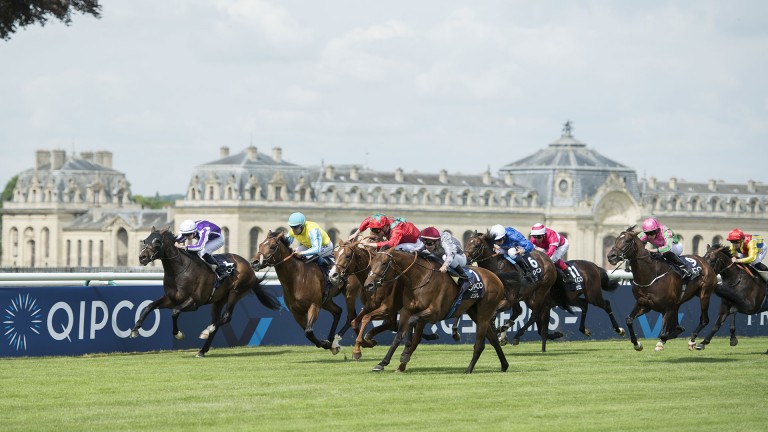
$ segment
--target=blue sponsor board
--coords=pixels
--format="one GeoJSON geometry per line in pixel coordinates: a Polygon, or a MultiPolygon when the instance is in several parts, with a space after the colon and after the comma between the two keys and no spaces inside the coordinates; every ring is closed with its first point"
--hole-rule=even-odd
{"type": "MultiPolygon", "coordinates": [[[[72,355],[111,352],[132,352],[177,349],[198,350],[204,343],[197,336],[211,321],[211,306],[204,306],[195,311],[181,313],[178,326],[187,337],[183,340],[173,339],[170,309],[162,309],[151,313],[145,321],[138,338],[129,339],[130,330],[144,307],[164,294],[160,285],[152,286],[0,287],[0,313],[2,317],[2,339],[0,343],[0,357],[23,356],[72,355]]],[[[252,295],[246,295],[235,307],[231,323],[220,328],[213,341],[213,347],[275,345],[310,345],[301,327],[285,307],[277,311],[268,310],[252,295]]],[[[593,332],[590,339],[579,333],[580,313],[570,314],[557,308],[551,312],[549,330],[563,332],[566,340],[579,340],[617,338],[604,311],[590,304],[586,325],[593,332]]],[[[619,325],[626,328],[626,318],[635,303],[627,280],[615,292],[602,294],[610,302],[619,325]]],[[[768,334],[768,312],[749,316],[737,314],[737,335],[742,336],[760,336],[768,334]]],[[[655,311],[636,318],[634,326],[638,338],[657,338],[661,328],[661,315],[655,311]]],[[[680,323],[687,330],[680,338],[687,338],[698,323],[700,312],[699,299],[693,299],[680,307],[680,323]]],[[[456,343],[450,336],[453,319],[427,326],[426,333],[436,333],[440,338],[433,343],[456,343]]],[[[313,330],[320,340],[328,337],[332,319],[330,313],[322,309],[313,330]]],[[[472,343],[475,339],[475,324],[464,314],[459,324],[460,343],[472,343]]],[[[716,320],[720,299],[713,295],[709,309],[710,324],[699,334],[699,341],[705,336],[716,320]]],[[[530,311],[524,306],[524,313],[509,330],[510,337],[522,326],[530,311]]],[[[393,332],[385,332],[376,337],[380,344],[389,344],[393,338],[393,332]]],[[[522,340],[533,341],[540,339],[532,327],[523,335],[522,340]]],[[[272,283],[266,286],[282,300],[282,290],[278,284],[272,283]]],[[[348,330],[341,342],[350,346],[355,338],[348,330]]],[[[730,321],[721,327],[718,336],[727,336],[730,321]]],[[[343,307],[342,297],[335,297],[335,302],[343,307]]],[[[506,312],[501,314],[502,319],[510,317],[506,312]]],[[[344,310],[342,320],[347,316],[344,310]]]]}

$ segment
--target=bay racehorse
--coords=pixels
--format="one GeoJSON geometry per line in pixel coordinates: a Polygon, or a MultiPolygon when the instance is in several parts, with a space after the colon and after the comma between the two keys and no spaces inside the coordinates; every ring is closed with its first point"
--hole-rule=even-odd
{"type": "Polygon", "coordinates": [[[736,346],[738,342],[736,335],[735,316],[737,312],[750,315],[768,310],[767,287],[765,282],[754,269],[743,264],[731,262],[732,257],[729,245],[715,245],[711,246],[707,245],[707,250],[703,258],[710,264],[715,272],[721,276],[721,282],[715,289],[715,294],[721,298],[721,303],[717,319],[710,332],[695,349],[703,350],[728,317],[732,314],[732,322],[730,328],[730,346],[736,346]]]}
{"type": "Polygon", "coordinates": [[[206,340],[196,357],[204,357],[210,348],[213,338],[220,327],[230,321],[235,304],[250,291],[254,292],[261,303],[271,310],[279,310],[281,305],[277,298],[266,290],[246,259],[236,254],[223,254],[227,261],[235,263],[235,269],[215,287],[216,276],[209,266],[197,254],[176,247],[176,239],[173,233],[166,229],[158,231],[153,226],[151,232],[143,242],[143,247],[139,255],[139,261],[143,266],[157,259],[161,260],[164,272],[163,281],[164,295],[143,309],[129,336],[135,338],[144,321],[150,312],[158,308],[172,308],[173,335],[178,339],[184,339],[184,334],[178,329],[177,320],[181,312],[197,310],[202,305],[211,304],[211,324],[200,334],[200,338],[206,340]]]}
{"type": "Polygon", "coordinates": [[[476,335],[472,358],[465,373],[471,373],[485,347],[485,339],[489,341],[494,348],[500,361],[502,371],[506,371],[509,365],[491,325],[491,320],[499,306],[505,299],[505,289],[500,279],[493,273],[484,269],[474,269],[480,276],[485,288],[485,294],[479,298],[463,300],[458,306],[454,307],[459,291],[458,287],[449,274],[439,272],[440,263],[425,259],[417,254],[396,250],[378,251],[371,262],[371,271],[365,282],[365,289],[385,290],[394,286],[391,282],[400,281],[403,287],[403,307],[400,312],[399,329],[385,357],[373,370],[380,371],[389,364],[396,349],[405,337],[404,349],[401,355],[398,371],[403,372],[420,341],[424,327],[429,323],[434,323],[467,313],[476,324],[476,335]]]}
{"type": "Polygon", "coordinates": [[[341,308],[332,301],[333,296],[339,292],[337,288],[333,288],[331,293],[324,300],[325,276],[320,266],[313,262],[306,262],[295,254],[288,244],[283,231],[269,231],[265,239],[258,247],[258,251],[251,264],[254,270],[258,271],[273,266],[283,289],[285,304],[298,324],[304,329],[305,336],[317,347],[330,350],[335,355],[341,350],[338,344],[339,336],[334,337],[341,315],[341,308]],[[328,310],[333,318],[328,337],[323,340],[319,340],[314,333],[314,327],[321,309],[328,310]]]}
{"type": "MultiPolygon", "coordinates": [[[[398,285],[390,289],[378,290],[372,293],[361,288],[371,270],[370,263],[375,250],[371,248],[359,246],[359,241],[346,241],[341,240],[335,252],[335,265],[331,268],[330,277],[336,283],[344,284],[347,290],[358,292],[363,306],[357,316],[352,322],[352,327],[355,331],[356,337],[352,355],[354,360],[359,360],[362,356],[362,347],[369,348],[374,346],[378,343],[372,338],[383,331],[397,331],[397,313],[402,307],[402,286],[398,285]],[[368,324],[375,319],[379,319],[383,322],[366,333],[365,330],[368,324]]],[[[426,334],[422,337],[426,340],[435,340],[438,336],[426,334]]]]}
{"type": "MultiPolygon", "coordinates": [[[[473,263],[494,273],[501,279],[506,288],[506,308],[512,307],[511,323],[523,312],[518,302],[522,301],[527,304],[531,311],[531,315],[528,322],[537,325],[538,331],[542,341],[542,352],[546,352],[546,345],[547,339],[551,339],[548,329],[551,309],[557,305],[570,312],[564,283],[558,279],[557,272],[552,262],[547,255],[540,251],[535,249],[529,254],[531,266],[540,272],[535,282],[529,282],[523,279],[514,265],[502,256],[495,253],[492,238],[486,233],[473,232],[464,244],[464,250],[469,264],[473,263]]],[[[513,344],[517,344],[520,336],[516,335],[513,344]]]]}
{"type": "MultiPolygon", "coordinates": [[[[619,286],[618,280],[612,280],[604,269],[591,261],[583,260],[572,260],[565,262],[569,265],[566,272],[570,273],[571,283],[567,282],[565,291],[568,305],[579,307],[581,311],[579,331],[587,337],[591,336],[591,332],[586,326],[586,317],[590,303],[604,310],[607,314],[613,329],[619,336],[623,336],[625,332],[615,319],[610,303],[603,295],[603,291],[614,292],[619,286]],[[582,288],[578,290],[571,288],[577,284],[582,288]],[[575,271],[571,269],[575,266],[575,271]]],[[[531,319],[526,324],[520,327],[513,339],[513,345],[521,338],[525,331],[531,324],[531,319]]],[[[506,327],[502,327],[500,331],[505,331],[506,327]]]]}
{"type": "Polygon", "coordinates": [[[662,350],[666,341],[676,337],[685,330],[679,326],[678,313],[680,306],[694,297],[699,297],[701,309],[699,323],[692,333],[691,338],[688,344],[689,349],[694,349],[696,336],[709,322],[708,309],[711,295],[717,283],[717,276],[711,266],[700,257],[686,255],[680,257],[695,264],[694,269],[700,275],[691,280],[683,280],[673,264],[655,258],[639,238],[634,225],[618,235],[613,246],[606,257],[613,266],[628,259],[632,273],[632,291],[636,302],[626,321],[632,344],[637,351],[643,350],[643,346],[637,339],[633,326],[634,319],[652,310],[662,313],[662,328],[659,336],[660,340],[656,346],[656,350],[662,350]]]}

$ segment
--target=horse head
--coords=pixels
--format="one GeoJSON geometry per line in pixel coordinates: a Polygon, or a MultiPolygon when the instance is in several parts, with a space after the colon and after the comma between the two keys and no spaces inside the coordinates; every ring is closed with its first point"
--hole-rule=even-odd
{"type": "Polygon", "coordinates": [[[361,248],[358,241],[352,241],[346,242],[341,240],[335,251],[335,264],[331,269],[329,273],[329,277],[332,283],[338,283],[339,281],[346,282],[350,271],[353,273],[364,270],[370,266],[371,253],[370,250],[361,248]],[[368,257],[368,263],[364,264],[362,260],[354,261],[360,252],[364,252],[368,257]],[[357,268],[362,266],[365,265],[365,268],[357,268]]]}
{"type": "Polygon", "coordinates": [[[395,274],[396,270],[393,265],[394,259],[393,255],[387,251],[381,251],[372,256],[370,263],[370,267],[371,269],[364,283],[364,286],[368,292],[373,292],[379,287],[398,278],[399,274],[395,274]]]}
{"type": "Polygon", "coordinates": [[[488,235],[488,233],[483,234],[476,231],[467,239],[464,245],[464,251],[467,258],[467,266],[475,262],[481,262],[489,259],[494,256],[493,243],[491,239],[488,235]]]}
{"type": "Polygon", "coordinates": [[[721,274],[734,264],[731,260],[731,254],[729,246],[716,244],[712,246],[707,245],[707,250],[703,257],[703,258],[713,269],[716,274],[721,274]]]}
{"type": "Polygon", "coordinates": [[[287,239],[284,231],[276,231],[274,232],[270,230],[265,239],[259,246],[256,256],[252,258],[251,266],[256,272],[264,268],[277,265],[292,255],[292,251],[287,243],[287,239]]]}
{"type": "Polygon", "coordinates": [[[636,258],[638,252],[642,247],[641,243],[634,229],[637,226],[631,226],[616,237],[613,247],[609,251],[607,255],[608,260],[611,265],[615,265],[624,260],[636,258]]]}
{"type": "Polygon", "coordinates": [[[161,259],[163,256],[163,238],[162,233],[153,226],[150,234],[143,242],[144,247],[141,250],[138,257],[141,265],[145,266],[157,259],[161,259]]]}

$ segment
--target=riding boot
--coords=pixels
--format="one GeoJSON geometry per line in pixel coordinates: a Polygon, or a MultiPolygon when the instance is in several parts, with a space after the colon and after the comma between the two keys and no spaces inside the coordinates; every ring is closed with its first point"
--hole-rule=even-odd
{"type": "Polygon", "coordinates": [[[680,270],[683,277],[686,277],[690,275],[688,272],[687,267],[684,263],[680,257],[673,252],[668,251],[664,253],[663,252],[663,256],[669,260],[672,264],[677,266],[680,270]]]}
{"type": "Polygon", "coordinates": [[[527,258],[523,256],[520,256],[515,259],[515,263],[519,268],[523,277],[530,283],[536,282],[532,273],[532,269],[529,262],[527,258]]]}
{"type": "Polygon", "coordinates": [[[469,277],[462,266],[459,265],[454,268],[453,269],[459,277],[459,283],[460,291],[464,291],[465,286],[467,285],[469,281],[469,277]]]}
{"type": "Polygon", "coordinates": [[[216,272],[218,265],[216,261],[214,259],[209,253],[206,253],[202,255],[203,260],[207,263],[214,272],[216,272]]]}

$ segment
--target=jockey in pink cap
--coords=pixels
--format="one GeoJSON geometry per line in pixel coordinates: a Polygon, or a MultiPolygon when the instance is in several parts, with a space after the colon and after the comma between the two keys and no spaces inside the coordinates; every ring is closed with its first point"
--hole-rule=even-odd
{"type": "Polygon", "coordinates": [[[687,267],[680,257],[683,250],[683,246],[678,237],[671,229],[666,226],[659,224],[656,219],[649,217],[642,223],[642,232],[637,236],[644,244],[649,243],[656,248],[656,252],[660,253],[673,264],[680,268],[684,277],[689,275],[687,267]]]}
{"type": "Polygon", "coordinates": [[[546,227],[542,223],[537,223],[531,227],[530,236],[530,240],[533,245],[543,250],[547,254],[560,270],[566,271],[567,266],[563,259],[569,248],[569,243],[567,239],[555,231],[546,227]]]}

